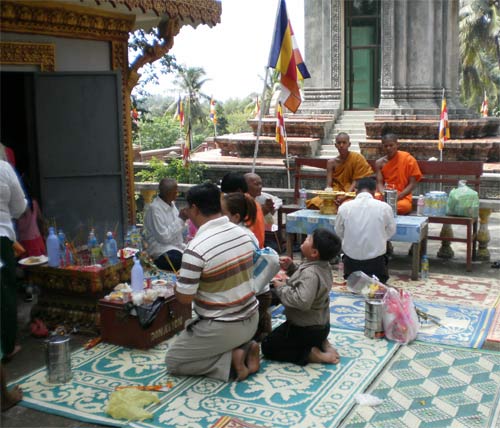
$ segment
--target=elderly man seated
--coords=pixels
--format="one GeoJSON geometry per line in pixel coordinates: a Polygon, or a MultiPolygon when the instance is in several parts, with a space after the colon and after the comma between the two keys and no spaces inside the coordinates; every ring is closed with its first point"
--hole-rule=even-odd
{"type": "Polygon", "coordinates": [[[172,178],[163,178],[159,184],[159,193],[145,213],[144,222],[144,235],[147,246],[146,250],[154,261],[155,265],[161,269],[172,271],[176,271],[180,269],[183,252],[185,248],[183,233],[187,217],[186,208],[178,210],[175,204],[178,186],[176,180],[172,178]]]}

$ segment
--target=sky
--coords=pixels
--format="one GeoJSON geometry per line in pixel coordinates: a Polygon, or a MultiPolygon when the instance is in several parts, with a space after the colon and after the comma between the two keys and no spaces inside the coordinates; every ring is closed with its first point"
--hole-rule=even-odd
{"type": "MultiPolygon", "coordinates": [[[[258,76],[264,77],[272,38],[278,4],[278,0],[223,0],[221,22],[211,29],[206,25],[199,25],[195,30],[190,26],[183,26],[174,41],[174,45],[169,53],[175,55],[178,63],[191,67],[202,67],[206,72],[206,78],[210,79],[203,87],[203,92],[219,101],[225,101],[229,98],[243,98],[253,92],[261,94],[263,89],[263,82],[258,76]]],[[[300,51],[304,57],[304,0],[286,0],[287,11],[300,51]]],[[[173,74],[162,77],[160,87],[147,86],[147,89],[152,93],[177,96],[177,92],[172,88],[173,74]]]]}

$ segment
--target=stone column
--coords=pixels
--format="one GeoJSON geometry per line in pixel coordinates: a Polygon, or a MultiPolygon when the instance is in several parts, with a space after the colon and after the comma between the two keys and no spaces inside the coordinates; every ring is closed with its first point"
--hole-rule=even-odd
{"type": "Polygon", "coordinates": [[[336,0],[314,0],[304,5],[305,9],[305,62],[311,74],[311,78],[304,81],[304,100],[300,108],[300,113],[325,114],[339,114],[343,109],[344,63],[344,2],[336,0]]]}
{"type": "Polygon", "coordinates": [[[467,112],[458,100],[459,51],[458,46],[458,0],[407,1],[389,0],[381,0],[382,55],[381,98],[379,107],[376,111],[376,118],[411,119],[435,119],[439,117],[443,87],[445,89],[450,119],[467,116],[467,112]]]}

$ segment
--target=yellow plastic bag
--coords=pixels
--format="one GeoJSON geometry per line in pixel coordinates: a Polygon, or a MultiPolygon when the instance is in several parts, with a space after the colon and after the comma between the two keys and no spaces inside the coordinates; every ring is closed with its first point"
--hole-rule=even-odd
{"type": "Polygon", "coordinates": [[[160,401],[156,395],[152,392],[142,391],[132,388],[127,388],[111,393],[106,411],[111,416],[116,419],[124,419],[132,421],[148,419],[152,418],[153,414],[144,410],[143,407],[153,403],[157,403],[160,401]]]}

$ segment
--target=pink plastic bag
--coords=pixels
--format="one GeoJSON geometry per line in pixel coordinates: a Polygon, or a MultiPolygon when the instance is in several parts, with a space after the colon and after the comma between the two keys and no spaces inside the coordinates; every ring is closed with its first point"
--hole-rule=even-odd
{"type": "Polygon", "coordinates": [[[407,344],[416,339],[419,328],[419,322],[415,307],[410,293],[403,290],[398,290],[388,287],[383,300],[383,325],[386,337],[390,340],[398,342],[402,344],[407,344]]]}

